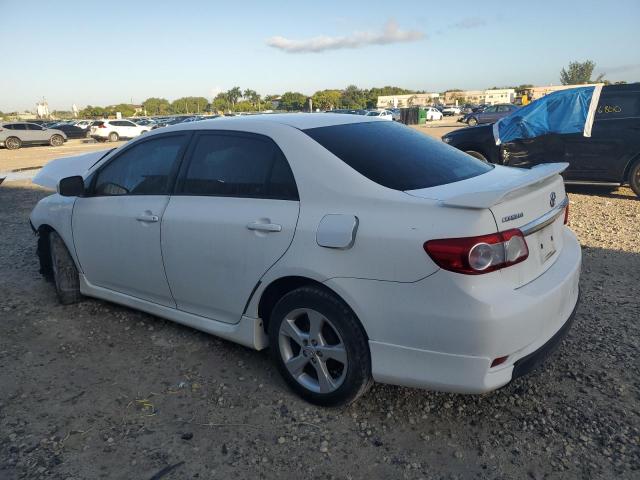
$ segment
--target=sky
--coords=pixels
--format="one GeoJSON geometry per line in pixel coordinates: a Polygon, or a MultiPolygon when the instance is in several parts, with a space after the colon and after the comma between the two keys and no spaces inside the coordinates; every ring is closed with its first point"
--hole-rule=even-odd
{"type": "Polygon", "coordinates": [[[37,101],[45,97],[51,110],[71,110],[71,106],[106,105],[131,102],[138,103],[153,95],[171,100],[184,96],[212,96],[235,86],[254,89],[262,95],[298,91],[309,95],[322,88],[343,88],[352,83],[362,88],[388,85],[437,92],[455,88],[476,89],[528,83],[538,85],[559,84],[559,70],[573,60],[593,60],[608,80],[640,81],[640,0],[592,1],[555,0],[415,1],[273,1],[128,0],[90,1],[0,0],[2,19],[3,60],[0,64],[0,111],[33,109],[37,101]]]}

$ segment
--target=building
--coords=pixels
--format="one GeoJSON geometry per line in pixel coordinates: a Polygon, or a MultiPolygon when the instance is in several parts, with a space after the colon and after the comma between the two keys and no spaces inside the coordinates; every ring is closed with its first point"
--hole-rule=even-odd
{"type": "Polygon", "coordinates": [[[513,103],[515,99],[516,95],[515,89],[491,89],[489,90],[485,90],[484,103],[490,105],[505,103],[513,103]]]}
{"type": "Polygon", "coordinates": [[[484,103],[484,97],[485,95],[484,90],[475,90],[471,91],[449,91],[445,92],[444,97],[444,103],[449,105],[450,104],[457,104],[459,105],[467,103],[474,104],[479,104],[484,103]]]}
{"type": "Polygon", "coordinates": [[[377,108],[401,108],[413,106],[428,106],[437,101],[440,95],[437,93],[418,93],[414,94],[394,95],[378,96],[377,103],[377,108]]]}

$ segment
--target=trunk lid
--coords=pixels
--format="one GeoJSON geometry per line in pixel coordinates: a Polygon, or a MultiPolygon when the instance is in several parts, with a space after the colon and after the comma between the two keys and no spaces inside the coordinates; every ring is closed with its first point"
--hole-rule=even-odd
{"type": "Polygon", "coordinates": [[[559,174],[568,167],[568,163],[557,163],[540,165],[529,170],[497,166],[490,172],[457,183],[419,190],[407,191],[410,195],[437,200],[443,207],[469,209],[489,209],[494,216],[497,232],[517,228],[523,230],[529,251],[529,257],[521,263],[499,270],[504,279],[515,288],[525,285],[541,275],[556,261],[563,247],[564,204],[566,195],[562,178],[559,174]]]}

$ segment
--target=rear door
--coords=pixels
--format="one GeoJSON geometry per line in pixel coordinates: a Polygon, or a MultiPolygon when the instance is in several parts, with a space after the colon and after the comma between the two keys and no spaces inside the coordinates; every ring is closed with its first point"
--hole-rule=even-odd
{"type": "Polygon", "coordinates": [[[202,132],[195,136],[175,191],[165,211],[162,226],[162,251],[167,275],[178,309],[198,315],[229,323],[237,323],[240,319],[247,301],[260,278],[286,251],[292,242],[299,211],[297,188],[287,161],[273,140],[265,136],[230,132],[202,132]]]}
{"type": "Polygon", "coordinates": [[[589,180],[618,182],[622,181],[627,166],[640,152],[640,87],[631,85],[604,86],[598,105],[592,130],[591,137],[584,137],[582,133],[563,135],[566,152],[565,160],[571,164],[571,178],[578,180],[589,180]]]}

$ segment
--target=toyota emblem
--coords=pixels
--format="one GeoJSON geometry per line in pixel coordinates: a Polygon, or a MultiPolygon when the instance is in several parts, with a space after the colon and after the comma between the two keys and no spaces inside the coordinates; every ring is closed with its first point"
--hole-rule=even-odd
{"type": "Polygon", "coordinates": [[[550,197],[550,202],[549,200],[550,207],[554,208],[556,201],[556,194],[555,192],[551,192],[550,197]]]}

